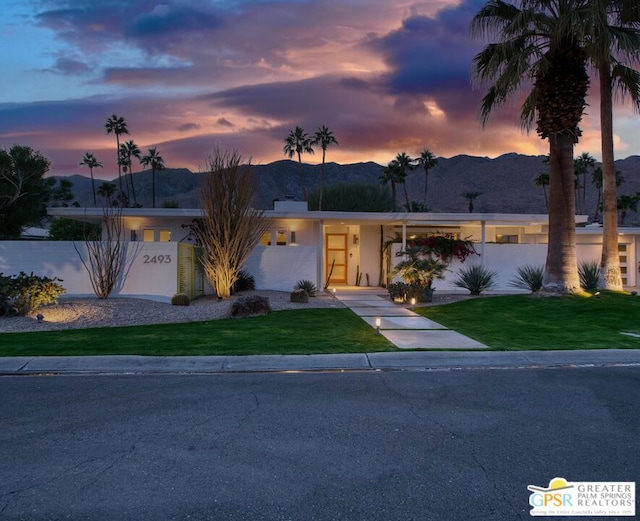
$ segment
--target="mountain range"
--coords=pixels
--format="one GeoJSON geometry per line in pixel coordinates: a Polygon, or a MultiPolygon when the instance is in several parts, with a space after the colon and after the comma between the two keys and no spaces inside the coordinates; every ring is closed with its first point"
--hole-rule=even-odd
{"type": "MultiPolygon", "coordinates": [[[[468,199],[461,195],[465,192],[480,192],[473,202],[475,213],[547,213],[543,188],[535,185],[534,179],[549,168],[543,161],[546,156],[530,156],[511,153],[494,158],[460,155],[449,158],[438,158],[438,165],[429,171],[427,207],[432,212],[468,212],[468,199]]],[[[307,190],[312,191],[319,186],[321,165],[301,164],[288,159],[262,165],[250,165],[256,180],[257,206],[262,209],[271,209],[274,200],[287,198],[302,199],[300,172],[304,175],[307,190]]],[[[182,208],[199,207],[199,193],[203,175],[184,168],[168,168],[156,173],[156,207],[167,201],[182,208]]],[[[325,186],[341,183],[358,183],[379,184],[383,166],[373,162],[349,164],[325,163],[324,168],[325,186]]],[[[619,189],[619,194],[634,194],[640,191],[640,156],[631,156],[615,163],[625,180],[619,189]]],[[[62,176],[72,182],[75,199],[80,205],[89,207],[93,205],[90,177],[83,175],[62,176]]],[[[145,207],[151,207],[151,170],[133,173],[138,201],[145,207]]],[[[419,167],[408,175],[406,187],[410,200],[423,201],[425,171],[419,167]]],[[[578,208],[579,213],[593,214],[598,201],[597,190],[587,178],[584,208],[578,208]]],[[[403,186],[397,185],[398,208],[402,208],[404,203],[403,186]]],[[[129,174],[122,178],[122,183],[129,183],[129,174]]],[[[628,221],[638,220],[635,215],[630,215],[628,221]]],[[[97,187],[103,181],[96,179],[97,187]]]]}

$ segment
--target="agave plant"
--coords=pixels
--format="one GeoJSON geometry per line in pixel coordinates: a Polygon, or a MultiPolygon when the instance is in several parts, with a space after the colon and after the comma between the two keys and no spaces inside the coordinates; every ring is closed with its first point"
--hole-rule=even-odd
{"type": "Polygon", "coordinates": [[[510,286],[523,289],[527,289],[533,293],[541,289],[543,281],[544,270],[544,266],[525,265],[525,266],[518,268],[516,274],[516,278],[509,283],[510,286]]]}
{"type": "Polygon", "coordinates": [[[317,287],[312,281],[308,280],[299,280],[294,287],[294,289],[299,290],[304,290],[309,297],[315,297],[317,294],[317,287]]]}
{"type": "Polygon", "coordinates": [[[491,288],[495,285],[494,279],[497,275],[497,273],[488,269],[481,265],[473,265],[459,270],[458,277],[453,283],[457,286],[469,290],[471,295],[479,296],[484,290],[491,288]]]}
{"type": "Polygon", "coordinates": [[[598,281],[600,273],[600,266],[598,262],[594,260],[592,261],[584,261],[579,264],[578,269],[581,287],[585,289],[596,289],[598,285],[598,281]]]}

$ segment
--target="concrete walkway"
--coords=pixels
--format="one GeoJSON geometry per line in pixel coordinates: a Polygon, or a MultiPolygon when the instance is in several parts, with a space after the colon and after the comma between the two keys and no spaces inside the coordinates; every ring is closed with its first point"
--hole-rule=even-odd
{"type": "Polygon", "coordinates": [[[385,289],[377,288],[338,288],[335,293],[335,297],[370,325],[376,327],[376,319],[380,322],[379,330],[382,335],[400,349],[459,349],[463,350],[480,349],[486,349],[487,346],[417,314],[406,306],[399,305],[378,294],[385,289]]]}

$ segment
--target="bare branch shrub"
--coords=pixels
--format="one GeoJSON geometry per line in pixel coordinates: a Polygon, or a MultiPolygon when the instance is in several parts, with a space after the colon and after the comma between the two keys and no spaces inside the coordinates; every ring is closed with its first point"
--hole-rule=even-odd
{"type": "Polygon", "coordinates": [[[102,240],[84,240],[89,259],[85,259],[75,243],[74,247],[79,256],[81,261],[88,273],[94,293],[100,299],[106,299],[112,293],[125,266],[126,252],[125,244],[122,240],[123,228],[122,207],[104,205],[103,210],[102,233],[102,240]]]}
{"type": "Polygon", "coordinates": [[[218,298],[228,298],[245,261],[258,243],[263,234],[271,225],[271,219],[265,217],[264,212],[253,208],[254,196],[254,185],[248,162],[242,165],[243,158],[237,150],[230,152],[217,149],[207,158],[205,177],[201,192],[201,201],[203,212],[202,220],[193,228],[193,232],[202,248],[202,261],[206,278],[215,290],[218,298]]]}

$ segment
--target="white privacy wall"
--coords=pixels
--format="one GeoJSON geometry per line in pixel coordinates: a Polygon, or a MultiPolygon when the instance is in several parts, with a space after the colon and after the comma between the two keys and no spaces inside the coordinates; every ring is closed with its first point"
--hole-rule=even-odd
{"type": "Polygon", "coordinates": [[[299,280],[309,280],[316,283],[317,275],[317,261],[318,249],[314,246],[304,246],[300,245],[294,246],[289,245],[285,246],[256,246],[243,267],[255,278],[256,288],[283,291],[291,291],[299,280]]]}
{"type": "MultiPolygon", "coordinates": [[[[0,241],[0,271],[6,275],[14,275],[22,271],[28,274],[32,272],[36,275],[62,279],[61,285],[65,288],[67,296],[94,296],[89,277],[72,242],[62,241],[0,241]]],[[[126,242],[125,246],[127,251],[127,257],[125,269],[112,296],[126,296],[153,299],[168,302],[177,289],[177,270],[178,266],[177,243],[169,242],[156,243],[146,242],[126,242]]],[[[82,242],[77,242],[76,245],[86,261],[86,245],[82,242]]]]}
{"type": "MultiPolygon", "coordinates": [[[[513,292],[518,290],[509,284],[516,276],[517,269],[526,265],[544,266],[546,260],[547,244],[485,244],[483,256],[472,255],[463,263],[456,261],[451,263],[445,276],[444,280],[436,280],[433,285],[437,291],[458,292],[468,291],[454,285],[460,269],[476,264],[481,264],[498,275],[494,278],[496,284],[492,291],[504,291],[513,292]]],[[[590,245],[577,245],[577,255],[578,261],[586,261],[599,260],[601,253],[601,246],[596,244],[590,245]]],[[[480,252],[480,245],[476,244],[476,250],[480,252]]],[[[398,262],[403,258],[397,256],[398,262]]],[[[400,245],[394,245],[398,250],[400,245]]]]}

